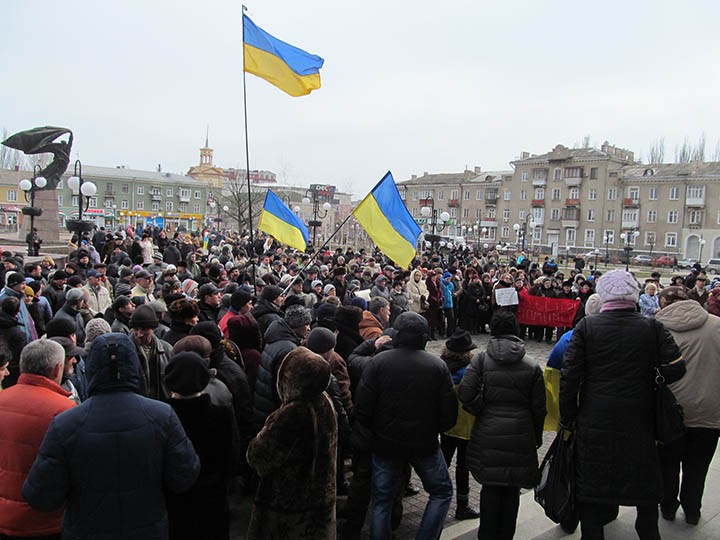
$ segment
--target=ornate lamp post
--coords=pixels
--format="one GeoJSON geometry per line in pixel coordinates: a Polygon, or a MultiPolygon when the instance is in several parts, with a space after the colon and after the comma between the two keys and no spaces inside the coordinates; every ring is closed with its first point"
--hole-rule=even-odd
{"type": "Polygon", "coordinates": [[[699,262],[702,266],[702,255],[704,246],[706,242],[706,241],[702,235],[699,241],[699,249],[698,264],[699,262]]]}
{"type": "Polygon", "coordinates": [[[605,267],[607,267],[609,260],[609,247],[610,235],[610,231],[608,230],[609,231],[605,231],[605,248],[606,246],[605,255],[605,267]]]}
{"type": "Polygon", "coordinates": [[[431,227],[431,235],[425,235],[425,239],[430,241],[434,250],[436,244],[439,240],[439,236],[435,233],[442,231],[449,220],[450,216],[445,210],[438,215],[437,211],[435,208],[435,201],[433,197],[427,197],[425,200],[425,205],[419,210],[422,216],[430,219],[431,227]],[[430,206],[426,205],[430,201],[430,206]]]}
{"type": "Polygon", "coordinates": [[[306,192],[302,200],[303,204],[310,204],[312,201],[313,207],[313,220],[309,221],[308,224],[313,230],[313,248],[316,248],[317,227],[322,227],[322,221],[327,215],[332,206],[327,201],[322,204],[323,213],[320,213],[320,202],[318,198],[317,191],[313,188],[309,188],[306,192]]]}
{"type": "Polygon", "coordinates": [[[89,207],[90,200],[97,192],[97,187],[93,182],[85,181],[82,176],[82,164],[80,160],[76,160],[74,166],[74,173],[68,180],[68,185],[74,193],[78,193],[78,220],[68,220],[66,224],[69,231],[75,233],[79,236],[84,232],[88,232],[92,230],[94,225],[92,221],[83,221],[83,214],[89,207]]]}
{"type": "Polygon", "coordinates": [[[528,226],[531,230],[531,235],[537,225],[532,218],[532,214],[528,214],[526,220],[521,224],[516,223],[512,226],[517,235],[520,242],[521,240],[521,250],[524,251],[525,250],[527,230],[528,226]]]}
{"type": "Polygon", "coordinates": [[[42,215],[42,208],[35,208],[35,190],[44,188],[47,184],[46,178],[37,175],[42,168],[36,164],[33,169],[33,175],[32,180],[22,179],[17,186],[24,192],[25,200],[30,203],[30,207],[23,207],[22,214],[30,216],[30,229],[26,238],[28,256],[37,256],[40,242],[34,230],[34,220],[36,216],[42,215]]]}
{"type": "Polygon", "coordinates": [[[600,250],[597,248],[596,248],[593,253],[594,253],[595,261],[595,265],[594,267],[596,271],[598,267],[598,258],[600,254],[600,250]]]}
{"type": "Polygon", "coordinates": [[[633,249],[632,244],[633,246],[635,239],[639,238],[640,232],[634,228],[620,234],[620,238],[624,241],[624,245],[623,249],[625,253],[626,271],[629,271],[629,267],[630,255],[633,249]]]}

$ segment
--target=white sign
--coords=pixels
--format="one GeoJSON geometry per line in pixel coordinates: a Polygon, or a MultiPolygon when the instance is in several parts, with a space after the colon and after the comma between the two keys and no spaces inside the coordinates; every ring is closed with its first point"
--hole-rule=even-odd
{"type": "Polygon", "coordinates": [[[516,289],[513,287],[506,288],[496,288],[495,293],[496,301],[499,306],[505,306],[518,305],[519,301],[516,289]]]}

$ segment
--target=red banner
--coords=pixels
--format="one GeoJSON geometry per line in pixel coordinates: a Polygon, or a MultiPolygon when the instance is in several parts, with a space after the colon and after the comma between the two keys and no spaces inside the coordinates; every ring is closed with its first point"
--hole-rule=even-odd
{"type": "Polygon", "coordinates": [[[572,327],[575,316],[580,305],[580,299],[575,300],[552,298],[530,295],[525,289],[519,293],[519,302],[516,314],[519,323],[532,326],[561,327],[572,327]]]}

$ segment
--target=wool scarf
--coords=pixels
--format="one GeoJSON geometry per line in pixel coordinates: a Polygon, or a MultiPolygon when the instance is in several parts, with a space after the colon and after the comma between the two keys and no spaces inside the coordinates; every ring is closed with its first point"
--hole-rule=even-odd
{"type": "Polygon", "coordinates": [[[629,300],[624,300],[618,299],[616,300],[609,300],[603,303],[601,310],[601,312],[622,310],[635,309],[636,307],[636,302],[629,300]]]}

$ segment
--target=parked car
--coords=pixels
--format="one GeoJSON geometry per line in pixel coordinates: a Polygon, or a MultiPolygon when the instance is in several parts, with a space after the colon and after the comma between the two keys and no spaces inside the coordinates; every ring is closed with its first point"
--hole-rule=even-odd
{"type": "Polygon", "coordinates": [[[682,269],[687,269],[691,268],[697,263],[697,259],[691,258],[685,258],[678,261],[678,267],[682,269]]]}
{"type": "Polygon", "coordinates": [[[664,255],[653,259],[652,264],[654,266],[674,267],[674,262],[675,261],[674,256],[664,255]]]}
{"type": "Polygon", "coordinates": [[[720,258],[710,258],[704,266],[705,268],[705,272],[711,274],[716,274],[720,273],[720,258]]]}
{"type": "Polygon", "coordinates": [[[653,259],[648,255],[637,255],[631,259],[631,264],[639,266],[651,266],[653,259]]]}

